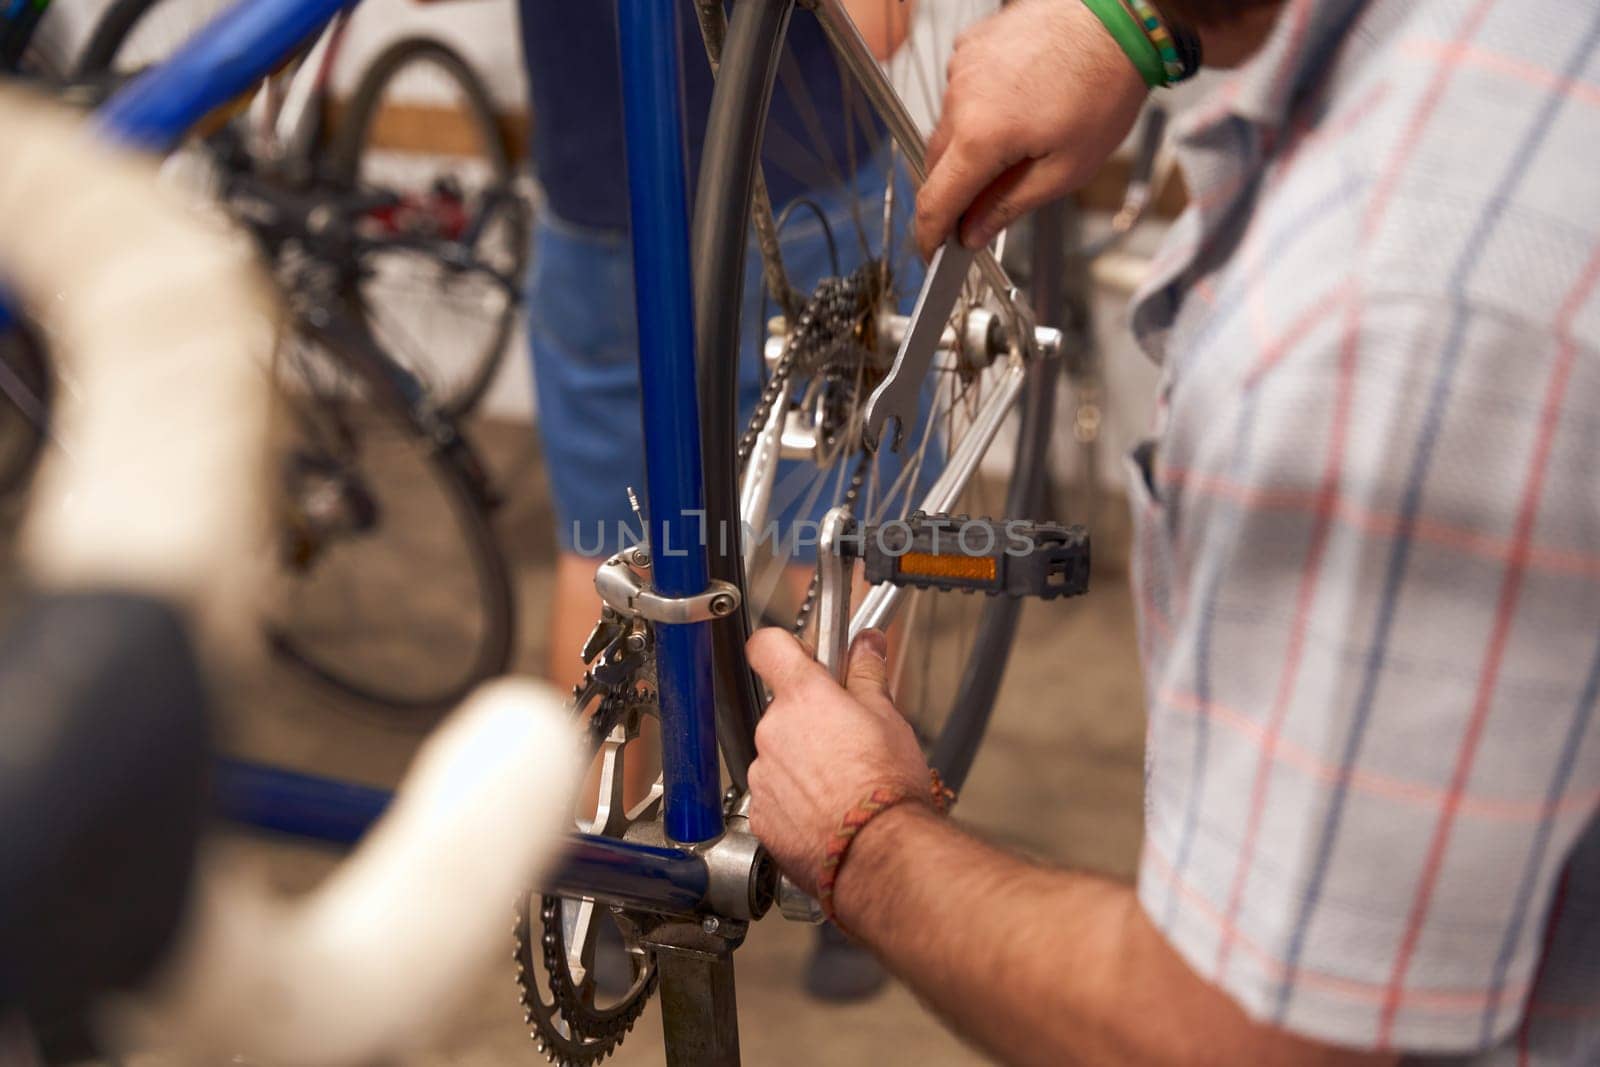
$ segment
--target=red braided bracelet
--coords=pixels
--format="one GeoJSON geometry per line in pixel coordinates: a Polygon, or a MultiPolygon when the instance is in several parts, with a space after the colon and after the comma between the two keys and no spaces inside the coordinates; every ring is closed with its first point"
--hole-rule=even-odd
{"type": "Polygon", "coordinates": [[[930,786],[928,794],[907,785],[883,785],[874,788],[845,814],[838,829],[829,840],[819,872],[818,885],[818,901],[825,915],[836,925],[840,925],[834,906],[834,891],[839,874],[853,842],[864,828],[877,816],[906,801],[926,802],[940,814],[946,813],[955,799],[954,791],[945,786],[937,771],[930,769],[930,786]]]}

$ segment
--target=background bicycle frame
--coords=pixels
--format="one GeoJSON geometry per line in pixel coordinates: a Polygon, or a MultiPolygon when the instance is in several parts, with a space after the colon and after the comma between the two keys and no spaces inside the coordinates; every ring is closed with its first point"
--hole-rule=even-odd
{"type": "MultiPolygon", "coordinates": [[[[652,458],[647,487],[651,543],[693,546],[694,514],[703,510],[689,274],[688,202],[677,52],[678,0],[629,0],[620,10],[640,330],[647,451],[652,458]]],[[[208,114],[244,94],[351,5],[349,0],[244,0],[218,18],[171,58],[122,89],[97,115],[97,124],[113,140],[146,150],[167,150],[208,114]]],[[[722,833],[721,793],[714,723],[707,623],[658,627],[658,666],[664,740],[665,828],[672,841],[688,845],[711,841],[722,833]]],[[[219,766],[217,791],[222,814],[244,824],[336,844],[350,844],[380,815],[389,798],[381,791],[236,761],[219,766]]],[[[705,860],[693,852],[577,834],[551,892],[666,912],[689,913],[702,904],[710,882],[705,860]]],[[[704,552],[692,549],[660,559],[655,568],[655,589],[666,597],[698,594],[707,584],[704,552]]]]}

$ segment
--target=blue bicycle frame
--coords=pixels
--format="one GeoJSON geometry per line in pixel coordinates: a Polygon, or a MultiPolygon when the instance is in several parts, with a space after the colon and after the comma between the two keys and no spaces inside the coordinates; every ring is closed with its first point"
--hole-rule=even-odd
{"type": "MultiPolygon", "coordinates": [[[[649,526],[655,589],[669,598],[701,594],[708,586],[707,560],[695,517],[704,513],[690,274],[689,211],[677,36],[679,0],[620,0],[619,18],[643,397],[649,526]]],[[[243,0],[199,33],[169,60],[124,88],[98,113],[100,127],[115,140],[150,150],[168,150],[206,115],[248,91],[354,0],[243,0]]],[[[661,707],[665,832],[673,842],[691,845],[718,838],[723,832],[719,768],[714,726],[709,623],[656,626],[657,676],[661,707]]],[[[248,825],[336,844],[351,844],[371,825],[389,801],[381,790],[230,760],[219,763],[217,797],[223,815],[248,825]]],[[[593,835],[574,835],[566,858],[547,890],[561,895],[595,897],[632,907],[675,913],[692,912],[704,902],[710,880],[704,859],[689,849],[647,846],[593,835]]]]}

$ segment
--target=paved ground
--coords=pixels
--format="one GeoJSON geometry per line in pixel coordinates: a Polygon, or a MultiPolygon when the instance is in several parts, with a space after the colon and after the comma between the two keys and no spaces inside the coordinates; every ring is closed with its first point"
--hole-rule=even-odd
{"type": "MultiPolygon", "coordinates": [[[[1114,502],[1107,505],[1096,549],[1102,565],[1093,593],[1081,600],[1029,605],[992,729],[959,808],[959,818],[987,835],[1045,858],[1126,878],[1132,876],[1138,847],[1143,723],[1131,607],[1119,566],[1114,502]]],[[[754,1065],[915,1063],[933,1065],[981,1062],[898,985],[870,1003],[844,1008],[820,1005],[805,998],[799,983],[812,931],[772,918],[755,928],[737,957],[741,1028],[746,1062],[754,1065]]],[[[229,746],[301,768],[379,784],[395,782],[406,764],[417,737],[312,686],[281,667],[269,665],[231,695],[229,746]]],[[[521,613],[520,662],[530,668],[543,659],[543,609],[549,584],[550,516],[536,475],[537,465],[520,427],[483,427],[495,468],[519,487],[501,513],[500,532],[515,562],[521,613]]],[[[524,1032],[509,963],[472,994],[437,1046],[405,1061],[416,1064],[489,1065],[541,1062],[524,1032]]],[[[262,839],[239,838],[239,857],[289,892],[314,884],[335,862],[327,853],[262,839]]],[[[616,1059],[621,1064],[661,1064],[659,1014],[652,1006],[616,1059]]],[[[135,1062],[163,1064],[159,1054],[135,1062]]]]}

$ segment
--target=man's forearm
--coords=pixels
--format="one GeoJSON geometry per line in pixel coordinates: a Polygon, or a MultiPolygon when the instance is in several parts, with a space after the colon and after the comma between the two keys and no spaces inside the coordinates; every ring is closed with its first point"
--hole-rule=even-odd
{"type": "Polygon", "coordinates": [[[1037,866],[981,842],[920,806],[903,805],[875,819],[855,842],[836,888],[835,904],[845,928],[868,942],[903,980],[968,1038],[1008,1062],[1052,1064],[1331,1064],[1392,1062],[1392,1058],[1363,1056],[1313,1044],[1252,1022],[1226,996],[1194,975],[1146,920],[1131,889],[1099,878],[1037,866]]]}
{"type": "Polygon", "coordinates": [[[835,902],[845,928],[868,942],[903,980],[966,1037],[1010,1062],[1063,1063],[1069,1035],[1085,1036],[1068,1020],[1093,1018],[1108,976],[1094,972],[1110,954],[1092,941],[1110,938],[1131,895],[1107,882],[1058,874],[1032,865],[974,839],[919,806],[903,805],[875,819],[855,841],[836,888],[835,902]]]}

